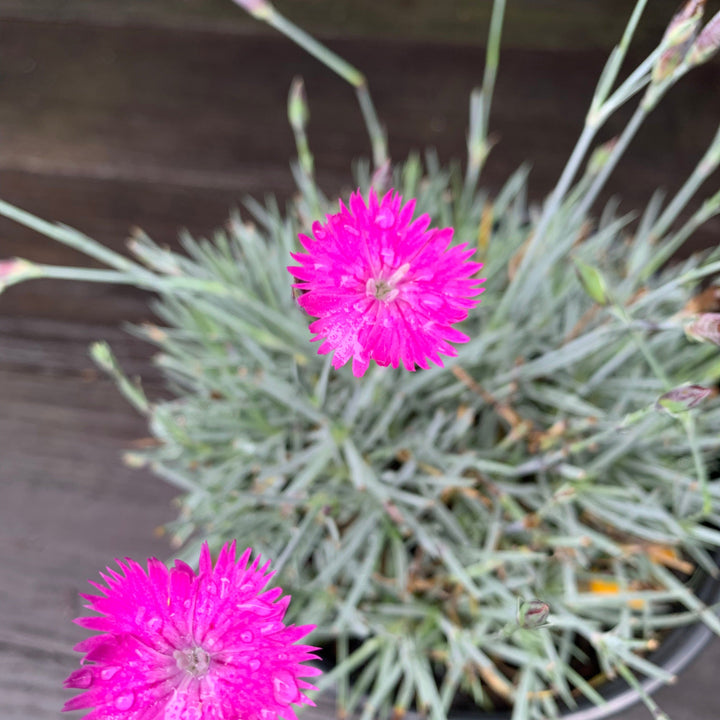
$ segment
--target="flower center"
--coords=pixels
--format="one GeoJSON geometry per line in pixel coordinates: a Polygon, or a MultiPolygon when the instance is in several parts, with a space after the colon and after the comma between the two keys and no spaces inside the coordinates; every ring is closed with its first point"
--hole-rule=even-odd
{"type": "Polygon", "coordinates": [[[366,283],[366,294],[371,297],[388,303],[394,300],[398,296],[399,292],[397,286],[406,274],[410,267],[410,263],[405,263],[387,278],[380,277],[378,278],[369,278],[366,283]]]}
{"type": "Polygon", "coordinates": [[[210,656],[205,650],[200,647],[194,647],[183,650],[176,650],[173,654],[179,670],[187,672],[197,678],[205,676],[208,671],[210,663],[210,656]]]}

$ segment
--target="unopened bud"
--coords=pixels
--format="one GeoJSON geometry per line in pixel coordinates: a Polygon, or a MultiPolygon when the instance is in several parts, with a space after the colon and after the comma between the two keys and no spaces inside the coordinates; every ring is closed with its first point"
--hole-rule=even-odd
{"type": "Polygon", "coordinates": [[[705,399],[713,394],[713,389],[697,385],[688,385],[672,389],[659,397],[656,403],[656,409],[665,411],[672,415],[686,412],[697,406],[705,399]]]}
{"type": "Polygon", "coordinates": [[[265,0],[232,0],[239,6],[255,17],[260,19],[264,19],[270,16],[272,8],[271,4],[265,0]]]}
{"type": "Polygon", "coordinates": [[[608,295],[606,283],[602,275],[598,269],[577,259],[574,259],[579,278],[587,294],[596,302],[601,305],[606,305],[608,302],[608,295]]]}
{"type": "Polygon", "coordinates": [[[524,601],[519,605],[517,616],[518,625],[525,629],[534,629],[544,626],[549,615],[550,609],[548,604],[540,600],[534,599],[535,600],[524,601]]]}
{"type": "Polygon", "coordinates": [[[652,76],[652,82],[657,83],[669,77],[685,58],[689,48],[697,32],[703,13],[706,0],[688,0],[672,19],[666,31],[661,44],[663,51],[653,69],[652,76]]]}
{"type": "Polygon", "coordinates": [[[686,335],[693,339],[705,342],[710,342],[720,346],[720,313],[702,313],[696,317],[694,321],[685,327],[685,331],[686,335]]]}
{"type": "Polygon", "coordinates": [[[688,53],[687,60],[690,65],[697,65],[703,63],[710,59],[720,48],[720,10],[705,26],[700,33],[688,53]]]}
{"type": "Polygon", "coordinates": [[[307,103],[303,79],[297,76],[292,82],[289,93],[288,102],[288,116],[291,127],[296,131],[302,131],[306,127],[309,116],[309,111],[307,103]]]}
{"type": "Polygon", "coordinates": [[[42,274],[37,266],[23,259],[17,258],[0,261],[0,292],[12,285],[34,278],[40,277],[42,274]]]}
{"type": "Polygon", "coordinates": [[[615,146],[617,143],[618,138],[614,137],[596,148],[592,153],[587,164],[587,173],[593,176],[598,174],[607,163],[615,146]]]}
{"type": "Polygon", "coordinates": [[[384,193],[390,186],[392,178],[392,166],[389,158],[387,158],[373,173],[371,180],[371,187],[376,190],[377,193],[384,193]]]}

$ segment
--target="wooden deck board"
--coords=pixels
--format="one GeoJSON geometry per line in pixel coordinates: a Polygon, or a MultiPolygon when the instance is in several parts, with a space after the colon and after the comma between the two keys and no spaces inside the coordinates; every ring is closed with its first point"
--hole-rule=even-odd
{"type": "MultiPolygon", "coordinates": [[[[94,17],[80,2],[32,4],[0,0],[0,196],[47,218],[70,224],[120,250],[133,224],[141,226],[160,242],[173,244],[180,226],[205,235],[224,223],[229,207],[240,204],[245,194],[289,196],[293,188],[288,163],[293,144],[284,113],[290,78],[301,73],[306,79],[311,110],[310,137],[323,185],[329,193],[350,187],[349,160],[369,149],[351,90],[281,38],[226,27],[196,29],[197,19],[161,23],[140,15],[118,20],[118,4],[100,3],[94,17]]],[[[86,349],[94,339],[109,339],[127,371],[145,376],[154,392],[161,387],[150,362],[152,349],[125,334],[120,325],[150,318],[146,295],[129,288],[38,282],[10,289],[0,297],[0,537],[6,550],[0,557],[0,719],[5,720],[55,720],[66,697],[60,682],[78,662],[70,647],[85,634],[69,622],[80,611],[77,593],[116,555],[169,557],[172,551],[154,529],[174,517],[174,490],[146,472],[127,469],[119,458],[134,439],[148,434],[143,420],[119,397],[113,385],[94,370],[86,349]]],[[[494,190],[526,157],[534,161],[531,190],[536,199],[549,190],[579,129],[589,94],[605,55],[597,50],[535,51],[516,47],[503,53],[492,126],[501,139],[488,164],[485,181],[494,190]]],[[[367,72],[380,114],[388,126],[393,156],[402,159],[410,149],[434,145],[443,159],[463,155],[468,92],[481,76],[483,49],[478,47],[356,38],[330,41],[367,72]]],[[[718,124],[719,63],[692,74],[652,119],[620,168],[615,186],[626,210],[644,204],[656,184],[677,189],[718,124]]],[[[677,720],[703,720],[720,714],[714,676],[720,660],[720,643],[716,642],[677,687],[661,695],[677,720]]],[[[4,221],[0,223],[0,257],[19,255],[45,263],[87,262],[77,254],[4,221]]],[[[717,242],[720,225],[716,220],[697,236],[700,243],[717,242]]],[[[305,717],[328,718],[333,714],[326,702],[305,717]]],[[[636,711],[622,715],[628,720],[645,717],[636,711]]]]}

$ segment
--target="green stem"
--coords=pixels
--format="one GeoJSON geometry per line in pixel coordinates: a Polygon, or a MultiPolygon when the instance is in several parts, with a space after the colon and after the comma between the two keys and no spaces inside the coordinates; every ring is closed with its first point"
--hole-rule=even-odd
{"type": "Polygon", "coordinates": [[[590,187],[573,213],[575,219],[586,215],[604,186],[609,176],[614,169],[641,125],[648,113],[642,102],[636,109],[631,119],[624,129],[620,137],[614,146],[607,160],[593,181],[590,187]]]}
{"type": "Polygon", "coordinates": [[[354,87],[356,92],[373,150],[373,162],[378,169],[388,160],[386,137],[372,102],[365,76],[353,66],[282,15],[269,3],[263,6],[262,12],[253,13],[255,17],[264,21],[293,41],[354,87]]]}
{"type": "Polygon", "coordinates": [[[695,231],[698,227],[714,216],[720,213],[720,191],[713,196],[707,199],[703,204],[683,225],[675,234],[660,247],[656,249],[648,263],[640,272],[640,281],[644,282],[670,258],[685,242],[695,231]]]}
{"type": "Polygon", "coordinates": [[[505,7],[505,0],[494,0],[487,45],[485,66],[482,87],[480,91],[474,90],[471,95],[470,106],[470,124],[468,136],[468,162],[465,179],[464,192],[468,201],[476,188],[480,173],[489,152],[488,135],[490,113],[499,64],[500,48],[505,7]]]}
{"type": "Polygon", "coordinates": [[[708,516],[712,511],[712,497],[708,481],[707,468],[700,449],[697,436],[694,417],[688,412],[683,415],[681,419],[690,447],[698,482],[700,486],[703,501],[701,512],[693,519],[700,519],[708,516]]]}
{"type": "Polygon", "coordinates": [[[74,229],[42,220],[23,210],[4,201],[0,200],[0,215],[42,234],[97,260],[106,265],[128,273],[136,273],[143,276],[152,276],[152,274],[141,266],[118,253],[104,246],[74,229]]]}

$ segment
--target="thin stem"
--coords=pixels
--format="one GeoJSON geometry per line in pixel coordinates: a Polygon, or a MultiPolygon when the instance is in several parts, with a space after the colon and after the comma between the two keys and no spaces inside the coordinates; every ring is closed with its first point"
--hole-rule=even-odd
{"type": "Polygon", "coordinates": [[[36,277],[44,279],[53,279],[89,282],[119,284],[139,284],[138,278],[128,273],[116,271],[75,267],[56,266],[37,264],[34,266],[38,273],[36,277]]]}
{"type": "Polygon", "coordinates": [[[23,210],[4,201],[0,200],[0,215],[5,217],[74,249],[107,265],[126,272],[130,272],[145,276],[152,276],[152,274],[141,266],[120,254],[104,246],[74,229],[42,220],[23,210]]]}
{"type": "Polygon", "coordinates": [[[483,81],[483,90],[484,98],[482,118],[482,126],[485,139],[489,125],[489,118],[499,62],[499,58],[503,23],[505,10],[505,0],[495,0],[493,6],[486,55],[486,60],[483,81]]]}
{"type": "Polygon", "coordinates": [[[720,191],[707,200],[663,246],[656,249],[648,263],[640,272],[640,281],[644,282],[670,258],[701,225],[720,213],[720,191]]]}
{"type": "Polygon", "coordinates": [[[262,10],[252,14],[257,18],[264,21],[293,41],[354,87],[356,92],[373,150],[373,161],[377,169],[388,160],[386,135],[379,120],[370,95],[366,78],[360,71],[282,15],[268,3],[263,5],[262,10]]]}
{"type": "Polygon", "coordinates": [[[607,160],[593,181],[590,187],[577,207],[574,212],[574,219],[584,216],[593,204],[606,182],[609,176],[614,169],[641,125],[647,116],[648,112],[642,103],[638,107],[613,148],[607,160]]]}
{"type": "Polygon", "coordinates": [[[368,87],[367,82],[363,76],[363,84],[356,87],[356,93],[371,143],[373,154],[373,162],[376,169],[380,169],[388,160],[387,137],[378,117],[368,87]]]}
{"type": "Polygon", "coordinates": [[[711,143],[702,158],[678,192],[657,220],[650,231],[650,237],[656,240],[664,235],[685,206],[694,196],[700,186],[717,167],[720,163],[720,126],[719,126],[711,143]]]}

